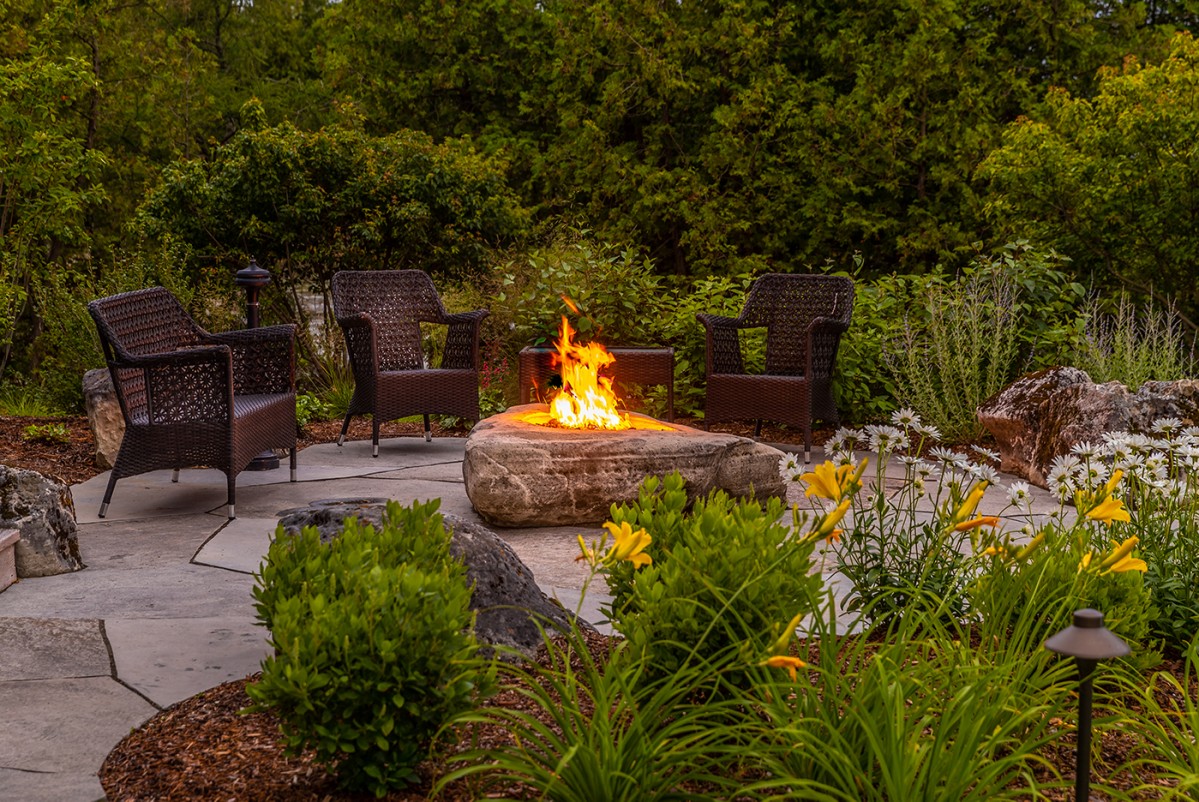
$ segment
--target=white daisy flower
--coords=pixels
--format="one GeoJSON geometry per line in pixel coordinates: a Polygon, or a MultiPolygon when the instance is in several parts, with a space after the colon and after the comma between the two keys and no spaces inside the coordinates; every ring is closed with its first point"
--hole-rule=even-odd
{"type": "Polygon", "coordinates": [[[914,410],[904,407],[892,413],[891,420],[896,426],[911,427],[919,426],[921,421],[919,416],[914,410]]]}
{"type": "Polygon", "coordinates": [[[941,433],[937,427],[932,425],[919,423],[913,426],[913,431],[918,435],[926,439],[934,441],[939,441],[942,437],[941,433]]]}
{"type": "Polygon", "coordinates": [[[1031,503],[1031,495],[1030,488],[1027,482],[1022,481],[1018,481],[1013,483],[1008,489],[1008,495],[1010,502],[1014,505],[1022,507],[1026,506],[1031,503]]]}
{"type": "Polygon", "coordinates": [[[796,481],[804,471],[802,461],[794,454],[785,454],[780,458],[778,468],[780,475],[785,482],[796,481]]]}
{"type": "Polygon", "coordinates": [[[1050,483],[1055,483],[1063,481],[1070,478],[1075,470],[1081,465],[1080,461],[1074,456],[1066,454],[1055,457],[1050,464],[1049,468],[1048,479],[1050,483]]]}
{"type": "Polygon", "coordinates": [[[977,479],[984,480],[993,486],[999,482],[999,473],[992,466],[984,464],[974,464],[972,463],[967,465],[966,469],[971,475],[977,479]]]}
{"type": "Polygon", "coordinates": [[[896,427],[885,425],[872,425],[865,428],[868,437],[871,450],[878,452],[891,451],[905,448],[909,445],[907,436],[896,427]]]}
{"type": "Polygon", "coordinates": [[[1093,443],[1085,441],[1078,442],[1070,449],[1071,453],[1083,458],[1090,458],[1096,456],[1098,452],[1098,446],[1093,443]]]}
{"type": "Polygon", "coordinates": [[[948,466],[961,467],[966,463],[966,458],[962,455],[947,448],[938,446],[931,449],[929,453],[934,458],[948,466]]]}
{"type": "Polygon", "coordinates": [[[1152,431],[1156,433],[1167,434],[1172,434],[1182,429],[1182,421],[1174,417],[1164,417],[1155,421],[1152,427],[1152,431]]]}
{"type": "Polygon", "coordinates": [[[991,460],[997,462],[1001,461],[1000,454],[996,451],[977,445],[972,445],[971,448],[974,452],[991,460]]]}

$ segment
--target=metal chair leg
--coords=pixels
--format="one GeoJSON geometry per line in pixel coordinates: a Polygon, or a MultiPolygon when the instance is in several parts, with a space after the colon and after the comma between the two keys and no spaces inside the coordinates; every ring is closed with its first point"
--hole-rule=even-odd
{"type": "Polygon", "coordinates": [[[349,427],[351,418],[351,414],[347,411],[340,434],[337,440],[337,446],[339,447],[343,446],[349,427]]]}
{"type": "Polygon", "coordinates": [[[105,518],[115,486],[117,479],[114,471],[110,476],[104,496],[100,508],[98,518],[105,518]]]}
{"type": "Polygon", "coordinates": [[[290,464],[290,481],[293,483],[297,481],[297,446],[293,445],[290,450],[290,456],[289,460],[290,464]]]}
{"type": "Polygon", "coordinates": [[[372,416],[372,441],[373,447],[372,456],[377,458],[379,453],[379,444],[380,422],[377,416],[372,416]]]}
{"type": "Polygon", "coordinates": [[[425,438],[426,442],[431,442],[431,431],[430,416],[427,414],[423,415],[424,427],[425,438]]]}

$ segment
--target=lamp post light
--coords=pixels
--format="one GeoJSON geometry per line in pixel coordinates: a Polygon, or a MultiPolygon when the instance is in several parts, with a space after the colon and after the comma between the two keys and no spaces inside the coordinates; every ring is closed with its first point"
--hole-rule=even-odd
{"type": "Polygon", "coordinates": [[[1092,674],[1099,661],[1128,655],[1131,651],[1128,644],[1103,626],[1103,613],[1093,609],[1081,609],[1074,613],[1073,624],[1045,641],[1044,647],[1053,652],[1075,658],[1079,676],[1079,710],[1076,768],[1075,802],[1089,802],[1092,713],[1092,674]]]}
{"type": "MultiPolygon", "coordinates": [[[[260,326],[259,294],[261,289],[269,284],[271,280],[270,272],[259,266],[255,259],[251,258],[247,266],[235,273],[235,284],[245,288],[247,299],[246,325],[250,330],[260,326]]],[[[244,470],[257,471],[272,470],[279,467],[280,463],[278,458],[272,451],[266,450],[256,456],[244,470]]]]}

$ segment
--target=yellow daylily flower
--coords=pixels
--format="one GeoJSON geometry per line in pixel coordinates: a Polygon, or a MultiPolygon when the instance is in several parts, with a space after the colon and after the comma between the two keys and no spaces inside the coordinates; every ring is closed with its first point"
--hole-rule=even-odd
{"type": "Polygon", "coordinates": [[[1094,554],[1089,552],[1081,558],[1078,569],[1079,573],[1086,571],[1089,567],[1094,554]]]}
{"type": "Polygon", "coordinates": [[[1104,486],[1103,496],[1105,497],[1110,496],[1115,489],[1124,474],[1123,470],[1116,469],[1104,486]]]}
{"type": "MultiPolygon", "coordinates": [[[[1139,542],[1139,536],[1133,535],[1124,540],[1122,543],[1117,544],[1113,541],[1114,547],[1112,551],[1103,561],[1100,565],[1100,570],[1106,572],[1115,570],[1114,566],[1121,564],[1130,558],[1131,553],[1135,548],[1139,542]]],[[[1131,568],[1123,568],[1119,570],[1134,570],[1131,568]]],[[[1135,570],[1145,570],[1143,567],[1135,570]]],[[[1142,561],[1136,560],[1144,565],[1142,561]]]]}
{"type": "Polygon", "coordinates": [[[776,640],[771,649],[772,653],[780,653],[785,652],[801,621],[805,614],[804,612],[799,612],[792,618],[784,628],[781,634],[776,640]]]}
{"type": "Polygon", "coordinates": [[[1109,525],[1114,521],[1130,522],[1131,518],[1120,499],[1109,496],[1089,510],[1086,514],[1087,518],[1105,523],[1109,525]]]}
{"type": "Polygon", "coordinates": [[[989,526],[993,528],[997,526],[999,522],[998,516],[979,516],[955,525],[954,530],[958,532],[963,532],[983,526],[989,526]]]}
{"type": "Polygon", "coordinates": [[[594,550],[587,545],[582,534],[577,535],[581,553],[575,559],[576,562],[585,562],[594,567],[598,561],[594,550]]]}
{"type": "Polygon", "coordinates": [[[1008,554],[1008,550],[1006,546],[998,544],[990,546],[983,550],[982,554],[985,556],[997,556],[1002,558],[1006,558],[1008,554]]]}
{"type": "Polygon", "coordinates": [[[761,664],[765,666],[775,668],[784,668],[788,671],[791,681],[797,680],[797,670],[807,666],[806,662],[797,657],[786,655],[777,655],[769,658],[761,664]]]}
{"type": "Polygon", "coordinates": [[[1023,560],[1029,557],[1046,539],[1047,530],[1042,529],[1039,533],[1030,540],[1016,555],[1016,560],[1023,560]]]}
{"type": "Polygon", "coordinates": [[[990,483],[986,480],[979,480],[969,492],[958,508],[952,515],[950,519],[950,522],[954,527],[970,518],[977,507],[990,483]]]}
{"type": "Polygon", "coordinates": [[[1107,568],[1103,573],[1117,573],[1129,571],[1138,571],[1143,572],[1147,571],[1147,563],[1143,560],[1136,558],[1126,557],[1107,568]]]}
{"type": "Polygon", "coordinates": [[[652,542],[652,538],[644,528],[638,529],[635,533],[628,522],[622,522],[619,526],[612,522],[606,522],[603,527],[613,536],[614,544],[605,557],[605,561],[619,561],[626,560],[631,561],[636,568],[652,564],[652,557],[643,551],[652,542]]]}
{"type": "Polygon", "coordinates": [[[814,539],[819,538],[831,539],[836,526],[848,511],[850,507],[852,498],[845,498],[841,502],[835,509],[827,513],[820,522],[816,529],[808,533],[806,537],[814,539]]]}
{"type": "Polygon", "coordinates": [[[839,502],[843,494],[843,482],[853,468],[849,465],[836,466],[830,461],[825,461],[815,467],[813,471],[802,474],[800,479],[808,484],[804,494],[809,497],[814,496],[839,502]]]}

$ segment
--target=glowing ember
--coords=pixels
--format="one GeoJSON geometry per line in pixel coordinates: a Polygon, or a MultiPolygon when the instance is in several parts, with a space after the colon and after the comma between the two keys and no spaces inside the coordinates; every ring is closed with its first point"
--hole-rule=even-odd
{"type": "Polygon", "coordinates": [[[580,344],[572,342],[571,337],[575,334],[564,315],[557,344],[557,362],[564,385],[549,404],[549,417],[563,427],[572,428],[626,429],[630,427],[628,415],[617,412],[617,399],[611,388],[611,380],[598,374],[600,369],[613,363],[616,358],[598,343],[580,344]]]}

